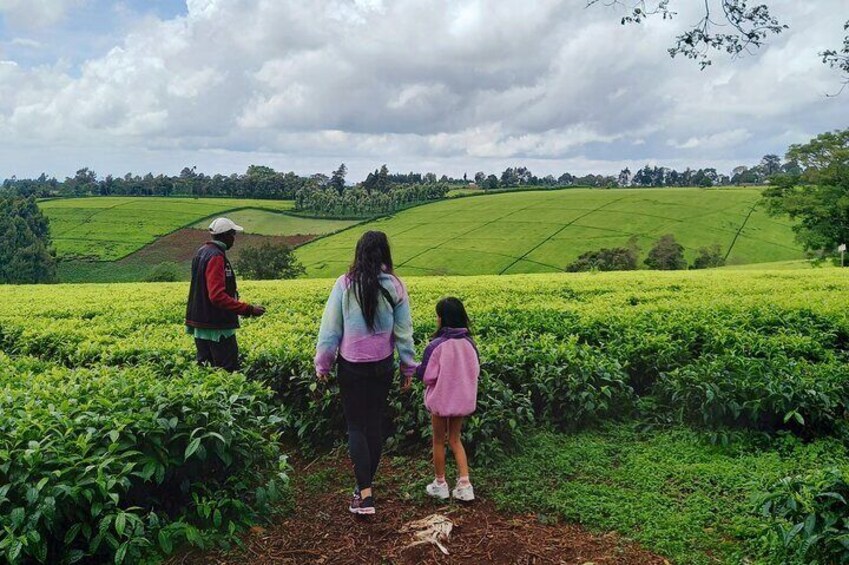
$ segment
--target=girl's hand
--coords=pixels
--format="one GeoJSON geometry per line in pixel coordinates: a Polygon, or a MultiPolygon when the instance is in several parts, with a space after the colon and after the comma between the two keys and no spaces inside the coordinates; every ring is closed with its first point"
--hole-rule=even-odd
{"type": "Polygon", "coordinates": [[[326,383],[328,379],[328,375],[324,373],[317,372],[316,375],[317,380],[322,383],[326,383]]]}
{"type": "Polygon", "coordinates": [[[406,376],[402,385],[402,391],[406,391],[410,390],[412,381],[412,376],[406,376]]]}

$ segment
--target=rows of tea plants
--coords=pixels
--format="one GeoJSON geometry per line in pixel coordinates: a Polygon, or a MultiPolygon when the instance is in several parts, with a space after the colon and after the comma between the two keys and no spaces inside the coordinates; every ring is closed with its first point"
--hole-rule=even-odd
{"type": "Polygon", "coordinates": [[[189,368],[164,374],[153,366],[68,368],[30,357],[13,358],[0,354],[0,561],[49,563],[98,562],[138,562],[143,555],[170,553],[174,546],[187,541],[204,547],[212,536],[231,535],[272,510],[272,505],[286,492],[286,465],[277,440],[279,420],[266,388],[241,377],[189,368]]]}
{"type": "MultiPolygon", "coordinates": [[[[471,315],[483,365],[478,412],[470,418],[465,433],[478,463],[495,457],[516,444],[527,430],[541,427],[567,431],[615,419],[638,418],[651,426],[679,423],[711,430],[718,439],[735,434],[735,430],[788,431],[805,438],[845,434],[849,396],[849,324],[844,301],[849,283],[838,270],[770,272],[631,273],[410,279],[416,343],[420,351],[435,328],[434,303],[447,293],[463,298],[471,315]]],[[[268,440],[272,415],[279,420],[272,427],[308,450],[343,440],[342,412],[335,382],[320,386],[313,377],[312,360],[320,315],[332,280],[246,283],[240,290],[245,299],[268,306],[267,316],[246,321],[240,333],[245,376],[217,377],[192,369],[193,345],[182,329],[185,284],[0,287],[0,349],[17,363],[57,365],[54,375],[155,375],[173,392],[195,382],[257,387],[245,408],[259,414],[237,423],[268,440]]],[[[429,432],[429,418],[422,406],[420,386],[405,394],[397,387],[391,395],[392,447],[423,446],[429,432]]],[[[267,468],[276,464],[277,454],[269,448],[233,464],[267,468]]],[[[198,436],[188,419],[173,451],[178,455],[198,436]]],[[[244,487],[227,490],[229,500],[243,500],[249,483],[253,489],[260,477],[247,478],[235,471],[244,487]]],[[[28,490],[12,504],[0,497],[0,516],[24,506],[28,490]]],[[[116,402],[108,417],[117,418],[144,394],[133,393],[128,405],[116,402]]],[[[18,533],[0,540],[0,551],[25,542],[18,533]]],[[[90,394],[87,389],[54,392],[69,399],[90,394]]],[[[113,428],[97,423],[96,433],[109,434],[113,428]]],[[[216,444],[212,441],[204,446],[207,456],[216,444]]],[[[33,481],[23,478],[19,483],[33,488],[33,481]]],[[[112,533],[106,544],[121,541],[112,533]]]]}
{"type": "MultiPolygon", "coordinates": [[[[445,293],[462,297],[470,310],[483,362],[481,409],[469,428],[470,441],[488,450],[507,444],[529,423],[567,429],[618,416],[638,414],[659,422],[677,421],[713,428],[753,428],[769,432],[785,428],[803,435],[831,433],[845,424],[849,381],[849,322],[843,300],[849,284],[840,271],[736,274],[718,272],[678,274],[645,273],[572,276],[520,276],[501,279],[486,277],[416,279],[410,282],[417,343],[421,349],[434,329],[433,304],[445,293]]],[[[28,355],[73,367],[154,365],[165,372],[190,364],[194,344],[182,334],[185,286],[164,284],[1,289],[0,294],[15,295],[0,305],[0,348],[12,355],[28,355]]],[[[283,431],[321,445],[339,438],[341,412],[334,386],[318,387],[312,376],[312,356],[320,314],[331,280],[244,284],[243,296],[269,307],[266,317],[248,321],[240,334],[247,376],[269,384],[278,396],[284,420],[283,431]]],[[[427,431],[418,393],[411,395],[393,394],[398,437],[415,441],[427,431]]]]}

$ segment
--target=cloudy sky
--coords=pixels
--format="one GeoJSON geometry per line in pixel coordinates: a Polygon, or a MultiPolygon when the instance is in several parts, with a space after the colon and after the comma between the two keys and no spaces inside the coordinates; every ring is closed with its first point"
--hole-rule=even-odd
{"type": "Polygon", "coordinates": [[[344,160],[356,181],[384,162],[394,171],[431,171],[455,175],[502,171],[506,166],[527,165],[537,174],[616,172],[626,165],[714,166],[724,172],[828,130],[849,127],[849,93],[828,99],[840,86],[840,76],[820,63],[817,52],[842,42],[842,22],[849,18],[845,0],[771,0],[772,9],[791,29],[754,55],[732,61],[716,54],[713,66],[702,72],[694,62],[667,57],[674,35],[699,19],[700,1],[671,0],[679,15],[672,23],[654,19],[641,26],[620,26],[621,11],[605,7],[584,8],[583,0],[61,0],[0,0],[0,176],[68,175],[87,165],[102,175],[132,172],[176,173],[187,164],[207,173],[242,172],[251,162],[302,173],[329,172],[344,160]]]}

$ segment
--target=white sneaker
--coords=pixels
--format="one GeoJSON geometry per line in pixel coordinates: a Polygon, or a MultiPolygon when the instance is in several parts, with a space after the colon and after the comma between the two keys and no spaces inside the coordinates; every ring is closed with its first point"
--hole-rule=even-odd
{"type": "Polygon", "coordinates": [[[435,480],[432,483],[428,484],[426,488],[427,494],[431,496],[439,499],[444,500],[449,498],[449,487],[447,482],[439,483],[435,480]]]}
{"type": "Polygon", "coordinates": [[[460,501],[467,502],[473,501],[475,497],[473,488],[471,484],[463,486],[458,485],[453,489],[452,494],[455,499],[460,501]]]}

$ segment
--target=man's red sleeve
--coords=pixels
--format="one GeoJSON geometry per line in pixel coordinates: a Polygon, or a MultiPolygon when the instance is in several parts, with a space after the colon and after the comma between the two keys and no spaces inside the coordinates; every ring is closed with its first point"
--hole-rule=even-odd
{"type": "Polygon", "coordinates": [[[227,294],[225,288],[225,264],[223,256],[214,256],[209,261],[206,268],[206,283],[210,301],[218,308],[234,312],[241,315],[248,315],[251,311],[251,305],[237,300],[227,294]]]}

